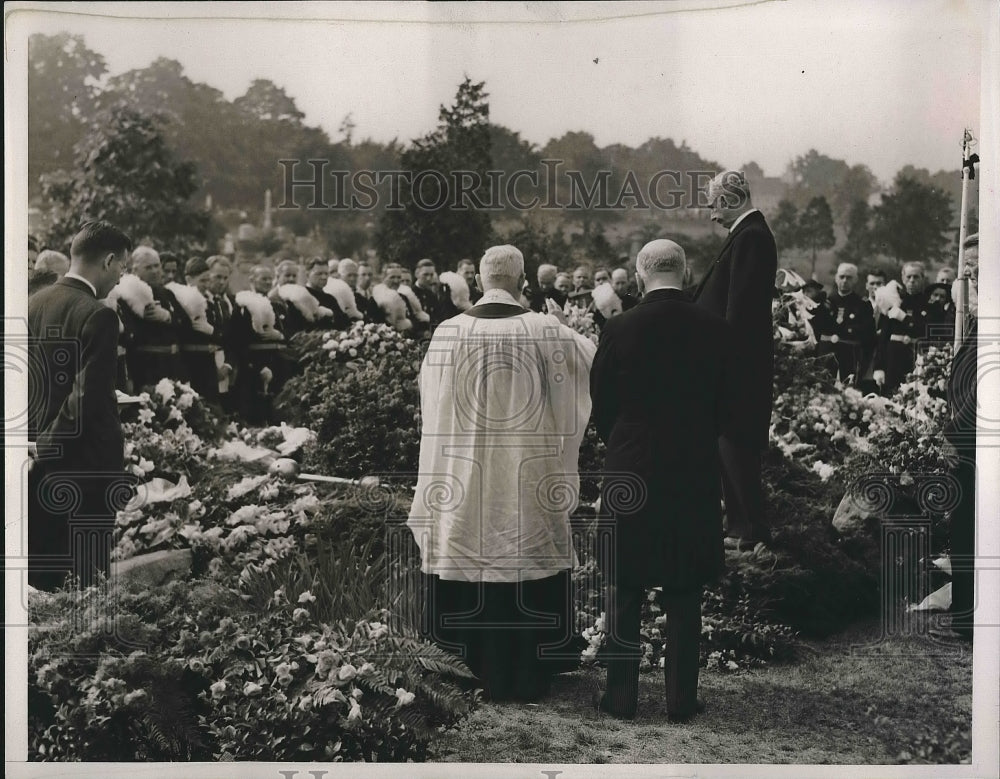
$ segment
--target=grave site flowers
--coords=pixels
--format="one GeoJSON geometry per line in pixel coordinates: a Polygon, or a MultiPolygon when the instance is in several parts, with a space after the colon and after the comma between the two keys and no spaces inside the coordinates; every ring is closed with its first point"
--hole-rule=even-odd
{"type": "MultiPolygon", "coordinates": [[[[141,398],[125,423],[127,468],[145,481],[136,499],[118,515],[117,561],[158,550],[191,549],[190,577],[134,592],[123,582],[114,586],[114,613],[103,612],[99,592],[32,594],[29,673],[32,760],[425,760],[438,734],[459,724],[476,705],[475,682],[460,661],[416,637],[413,628],[416,605],[387,588],[388,572],[412,575],[413,558],[389,559],[391,522],[406,515],[417,468],[420,423],[417,381],[423,346],[384,327],[357,324],[346,332],[297,335],[299,346],[317,346],[277,401],[286,422],[266,428],[246,428],[227,420],[183,383],[164,380],[141,398]],[[347,485],[319,485],[271,472],[271,464],[290,457],[311,472],[353,478],[379,473],[384,483],[375,494],[347,485]]],[[[775,403],[763,481],[774,537],[768,548],[729,552],[729,572],[703,596],[703,666],[726,674],[794,659],[799,636],[825,635],[872,613],[879,603],[878,541],[871,533],[839,534],[830,524],[839,500],[864,474],[885,473],[903,484],[947,465],[938,434],[946,415],[943,394],[950,362],[948,348],[924,351],[916,372],[893,399],[865,398],[826,379],[807,337],[806,302],[796,299],[775,309],[792,340],[776,342],[775,403]]],[[[597,478],[585,478],[573,525],[581,531],[574,581],[583,664],[601,663],[603,584],[585,533],[596,521],[597,478]]],[[[643,671],[662,668],[665,615],[652,589],[642,612],[643,671]]],[[[580,472],[596,475],[603,464],[603,447],[590,428],[581,451],[580,472]]],[[[593,333],[584,316],[576,328],[593,333]]]]}

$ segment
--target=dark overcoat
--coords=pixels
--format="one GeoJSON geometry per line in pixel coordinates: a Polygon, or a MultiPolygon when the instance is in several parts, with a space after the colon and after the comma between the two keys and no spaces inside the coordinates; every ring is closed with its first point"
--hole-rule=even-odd
{"type": "Polygon", "coordinates": [[[774,238],[762,214],[754,210],[738,223],[727,238],[717,260],[708,270],[694,292],[694,302],[728,321],[731,326],[736,354],[734,370],[740,389],[735,415],[734,440],[759,449],[767,449],[773,394],[774,349],[773,340],[772,306],[777,268],[777,252],[774,238]]]}
{"type": "Polygon", "coordinates": [[[615,582],[687,591],[714,580],[723,569],[724,559],[718,436],[728,426],[733,402],[729,374],[732,369],[731,336],[725,320],[688,301],[681,290],[655,290],[645,295],[636,307],[606,322],[591,371],[592,414],[598,434],[607,447],[601,512],[613,515],[615,555],[601,560],[606,574],[613,558],[615,582]]]}

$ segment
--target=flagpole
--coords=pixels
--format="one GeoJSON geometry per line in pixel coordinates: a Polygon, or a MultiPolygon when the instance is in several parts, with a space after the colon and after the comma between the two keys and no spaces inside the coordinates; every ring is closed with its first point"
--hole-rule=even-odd
{"type": "Polygon", "coordinates": [[[962,155],[962,182],[958,252],[958,266],[957,277],[959,294],[956,303],[956,312],[954,349],[956,353],[964,341],[968,306],[968,281],[966,277],[965,260],[965,242],[967,238],[967,205],[969,182],[974,176],[974,165],[978,160],[978,155],[970,155],[970,149],[974,142],[973,135],[969,129],[965,129],[963,134],[962,155]]]}

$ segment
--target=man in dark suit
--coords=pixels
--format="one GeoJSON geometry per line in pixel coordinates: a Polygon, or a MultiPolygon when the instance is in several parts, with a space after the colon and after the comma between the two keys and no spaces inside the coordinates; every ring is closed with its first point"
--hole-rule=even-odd
{"type": "Polygon", "coordinates": [[[482,297],[483,293],[478,287],[476,280],[477,270],[475,262],[470,259],[461,259],[457,265],[457,273],[463,277],[468,284],[470,296],[470,303],[475,304],[482,297]]]}
{"type": "Polygon", "coordinates": [[[693,299],[700,306],[726,319],[732,328],[736,353],[734,380],[741,389],[732,431],[719,438],[728,533],[738,544],[770,541],[770,532],[765,518],[763,489],[761,482],[761,451],[767,448],[773,393],[773,339],[771,306],[777,268],[777,254],[774,238],[761,212],[752,206],[749,186],[742,172],[726,171],[715,177],[707,186],[712,220],[727,228],[729,233],[718,258],[708,270],[695,290],[693,299]]]}
{"type": "Polygon", "coordinates": [[[836,370],[835,377],[844,383],[852,377],[852,386],[859,387],[865,368],[864,357],[875,349],[875,327],[871,304],[854,291],[858,277],[858,267],[850,263],[841,263],[837,269],[834,289],[814,312],[812,323],[815,334],[818,340],[817,355],[833,355],[836,370]]]}
{"type": "Polygon", "coordinates": [[[443,319],[438,289],[434,288],[437,277],[436,268],[433,261],[429,259],[422,259],[417,264],[415,270],[415,282],[412,288],[421,306],[430,319],[430,327],[432,332],[443,319]]]}
{"type": "Polygon", "coordinates": [[[562,311],[567,300],[567,295],[555,287],[558,270],[555,265],[543,264],[538,267],[537,274],[537,285],[526,290],[525,295],[529,302],[531,310],[542,313],[547,313],[548,309],[546,301],[550,300],[562,311]]]}
{"type": "Polygon", "coordinates": [[[127,362],[128,372],[135,390],[154,385],[163,377],[184,381],[189,378],[180,350],[181,334],[190,327],[190,320],[172,292],[163,285],[161,258],[155,250],[147,246],[136,247],[132,258],[131,271],[135,277],[149,286],[153,294],[155,305],[148,307],[140,318],[129,306],[119,303],[119,311],[129,336],[127,340],[127,362]]]}
{"type": "Polygon", "coordinates": [[[352,321],[348,315],[344,312],[334,296],[328,293],[324,289],[329,278],[329,269],[328,262],[320,257],[314,257],[308,262],[307,269],[306,288],[319,304],[333,312],[333,316],[319,319],[312,329],[327,329],[346,330],[350,328],[352,321]]]}
{"type": "Polygon", "coordinates": [[[599,561],[607,583],[607,691],[600,703],[601,710],[626,719],[636,714],[641,650],[639,643],[640,609],[649,587],[660,586],[667,619],[665,675],[668,717],[684,721],[701,710],[697,697],[702,588],[721,573],[725,564],[720,496],[719,434],[727,423],[733,389],[729,376],[732,343],[728,325],[722,318],[690,302],[681,288],[686,262],[682,247],[662,238],[644,246],[637,258],[637,278],[644,295],[634,309],[607,320],[591,372],[592,412],[598,434],[607,446],[601,511],[613,517],[611,551],[599,561]]]}
{"type": "Polygon", "coordinates": [[[109,570],[115,514],[127,483],[123,468],[123,440],[115,389],[119,320],[114,311],[101,301],[119,281],[132,247],[129,237],[107,222],[90,222],[73,238],[70,269],[61,280],[31,297],[28,308],[29,356],[35,370],[29,371],[29,433],[36,446],[29,476],[28,543],[30,584],[43,590],[59,587],[70,572],[78,575],[84,587],[95,582],[97,573],[109,570]]]}

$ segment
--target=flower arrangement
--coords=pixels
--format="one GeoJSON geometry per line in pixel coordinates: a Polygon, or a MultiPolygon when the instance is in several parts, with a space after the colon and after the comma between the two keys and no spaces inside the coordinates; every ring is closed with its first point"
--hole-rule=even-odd
{"type": "Polygon", "coordinates": [[[216,584],[178,582],[154,591],[132,592],[113,587],[114,612],[104,616],[108,603],[95,587],[82,593],[62,592],[34,604],[29,639],[29,760],[160,760],[424,760],[431,740],[466,716],[476,703],[469,670],[456,658],[427,643],[397,633],[381,620],[362,618],[322,625],[314,618],[310,593],[304,592],[292,604],[277,595],[265,609],[249,608],[237,592],[216,584]]]}

